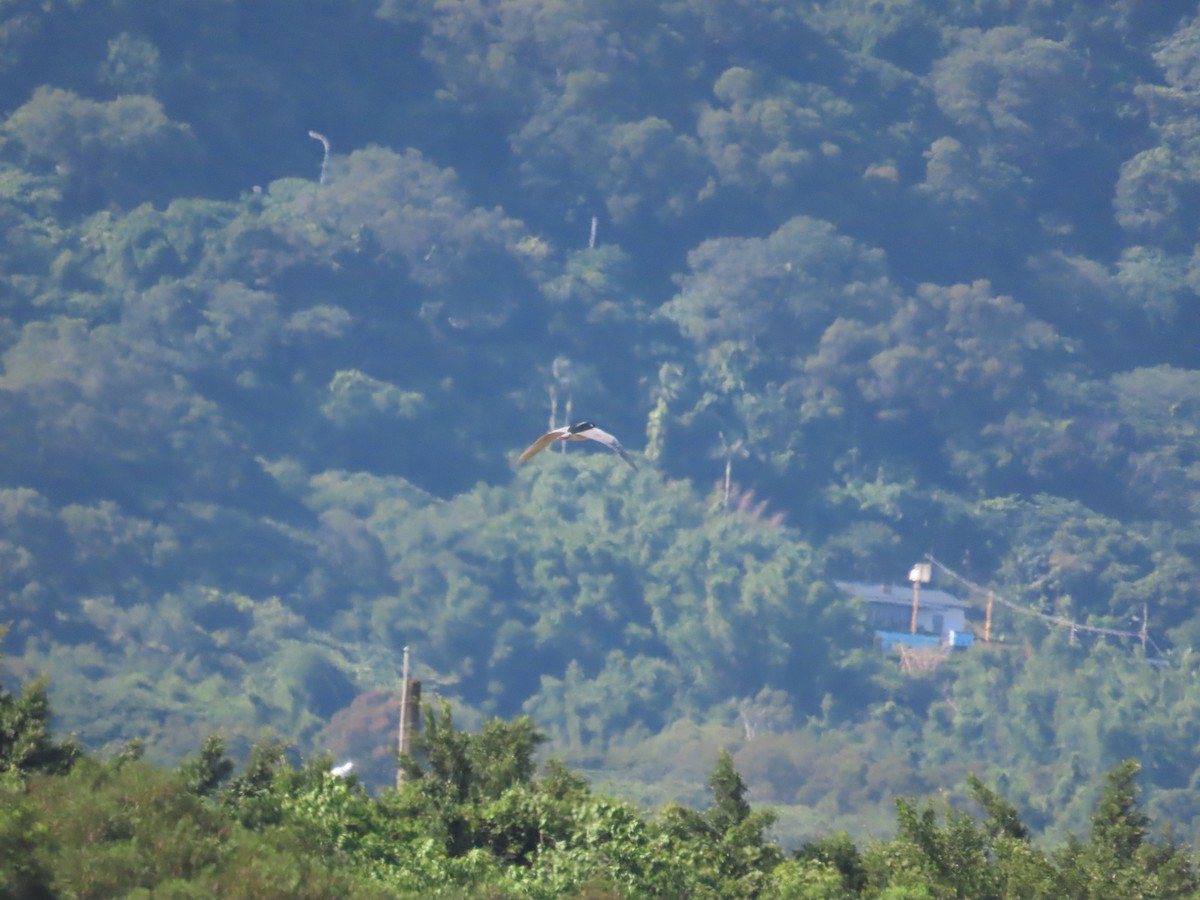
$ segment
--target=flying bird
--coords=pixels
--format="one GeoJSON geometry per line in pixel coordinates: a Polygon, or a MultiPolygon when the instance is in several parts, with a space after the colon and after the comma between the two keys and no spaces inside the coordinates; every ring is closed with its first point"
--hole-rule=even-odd
{"type": "Polygon", "coordinates": [[[606,446],[617,454],[633,468],[637,469],[636,463],[625,450],[616,437],[600,429],[590,422],[583,422],[555,429],[546,433],[526,449],[518,458],[518,462],[526,462],[555,441],[576,440],[594,440],[606,446]]]}

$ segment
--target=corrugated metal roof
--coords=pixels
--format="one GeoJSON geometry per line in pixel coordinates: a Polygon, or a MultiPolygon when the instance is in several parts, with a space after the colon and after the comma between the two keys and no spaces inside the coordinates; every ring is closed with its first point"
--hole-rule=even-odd
{"type": "MultiPolygon", "coordinates": [[[[835,581],[836,586],[848,593],[871,603],[877,603],[912,606],[912,585],[895,585],[875,583],[835,581]]],[[[967,608],[969,604],[946,592],[924,586],[919,591],[919,603],[922,608],[967,608]]]]}

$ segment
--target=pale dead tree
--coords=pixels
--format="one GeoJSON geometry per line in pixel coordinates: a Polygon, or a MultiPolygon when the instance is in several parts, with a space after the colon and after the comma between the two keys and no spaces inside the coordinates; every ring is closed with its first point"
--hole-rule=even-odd
{"type": "Polygon", "coordinates": [[[589,242],[589,249],[594,249],[596,244],[598,223],[598,218],[594,215],[591,219],[591,226],[589,242]]]}
{"type": "MultiPolygon", "coordinates": [[[[550,372],[553,380],[549,387],[551,406],[549,426],[552,431],[556,426],[558,395],[560,386],[565,387],[567,391],[565,406],[565,424],[570,424],[573,396],[571,390],[573,379],[573,365],[568,358],[559,356],[555,359],[551,366],[550,372]]],[[[561,452],[566,452],[565,442],[562,443],[561,452]]]]}
{"type": "MultiPolygon", "coordinates": [[[[570,424],[573,402],[573,393],[578,388],[593,387],[599,380],[594,368],[586,364],[579,364],[564,356],[559,356],[554,360],[549,369],[550,382],[548,388],[550,407],[549,430],[553,430],[558,427],[558,407],[560,398],[565,398],[564,405],[565,424],[570,424]]],[[[560,442],[561,453],[566,451],[566,442],[560,442]]]]}
{"type": "Polygon", "coordinates": [[[753,741],[757,734],[762,718],[761,714],[755,713],[752,717],[747,711],[746,703],[744,701],[739,707],[739,716],[743,726],[745,737],[748,742],[753,741]]]}
{"type": "Polygon", "coordinates": [[[557,408],[558,400],[556,384],[552,383],[548,386],[548,390],[550,409],[548,423],[548,430],[554,430],[557,426],[557,408]]]}
{"type": "Polygon", "coordinates": [[[721,444],[721,455],[725,461],[722,501],[722,508],[727,510],[730,501],[732,482],[732,464],[734,457],[745,458],[749,456],[749,452],[745,445],[745,438],[740,438],[732,443],[728,442],[723,432],[719,432],[721,444]]]}
{"type": "Polygon", "coordinates": [[[319,184],[324,184],[325,182],[327,165],[331,150],[331,142],[322,134],[313,130],[309,130],[308,136],[313,139],[318,141],[322,144],[324,153],[319,176],[319,184]]]}

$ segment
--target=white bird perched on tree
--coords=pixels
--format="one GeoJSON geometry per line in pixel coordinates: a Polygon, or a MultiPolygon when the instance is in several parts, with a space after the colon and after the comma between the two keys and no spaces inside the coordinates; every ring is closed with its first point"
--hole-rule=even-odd
{"type": "Polygon", "coordinates": [[[330,774],[339,778],[343,778],[350,774],[354,767],[354,761],[348,761],[334,767],[330,770],[330,774]]]}

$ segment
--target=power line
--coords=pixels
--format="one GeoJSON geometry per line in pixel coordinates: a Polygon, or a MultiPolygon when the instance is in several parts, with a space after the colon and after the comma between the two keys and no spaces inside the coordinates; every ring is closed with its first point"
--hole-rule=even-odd
{"type": "Polygon", "coordinates": [[[1143,616],[1143,628],[1137,632],[1081,624],[1061,616],[1047,614],[1022,606],[986,589],[950,568],[929,554],[926,555],[927,560],[941,571],[953,578],[973,592],[990,598],[1018,614],[1033,617],[1054,625],[1069,628],[1074,633],[1082,632],[1113,637],[1129,638],[1143,642],[1143,647],[1148,642],[1161,656],[1164,652],[1149,636],[1147,623],[1143,616]]]}

